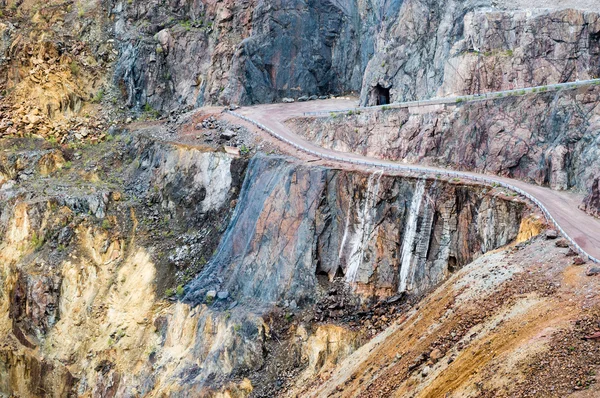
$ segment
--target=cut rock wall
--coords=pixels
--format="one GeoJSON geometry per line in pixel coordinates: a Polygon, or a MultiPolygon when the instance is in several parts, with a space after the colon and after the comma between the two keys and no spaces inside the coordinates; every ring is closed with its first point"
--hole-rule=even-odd
{"type": "Polygon", "coordinates": [[[316,275],[344,275],[348,283],[356,286],[367,295],[391,296],[399,292],[422,293],[444,280],[449,274],[484,253],[512,242],[518,235],[523,206],[494,196],[480,188],[459,186],[435,181],[418,181],[379,175],[365,175],[297,165],[282,159],[258,157],[251,162],[236,212],[215,256],[201,275],[186,288],[186,302],[202,303],[207,292],[225,290],[260,303],[295,300],[299,303],[310,302],[316,285],[316,275]],[[407,270],[403,288],[399,288],[401,270],[407,270]]]}
{"type": "Polygon", "coordinates": [[[600,90],[597,86],[554,93],[547,93],[431,108],[432,107],[393,109],[332,117],[296,119],[289,122],[297,133],[324,147],[340,151],[354,152],[371,157],[444,167],[460,170],[488,173],[514,178],[559,190],[574,189],[589,195],[592,183],[600,170],[600,138],[599,134],[600,110],[598,106],[600,90]]]}

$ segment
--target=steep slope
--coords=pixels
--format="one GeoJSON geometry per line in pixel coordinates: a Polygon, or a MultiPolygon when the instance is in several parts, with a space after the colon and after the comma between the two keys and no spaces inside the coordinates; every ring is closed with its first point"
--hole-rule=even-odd
{"type": "Polygon", "coordinates": [[[518,233],[535,233],[522,218],[527,206],[496,191],[440,181],[423,181],[348,172],[304,165],[278,157],[259,156],[250,161],[243,186],[240,181],[246,162],[211,150],[167,144],[140,137],[132,141],[126,133],[101,146],[80,148],[76,157],[68,151],[50,147],[40,149],[37,141],[7,141],[20,149],[2,160],[1,252],[0,323],[3,333],[0,370],[2,394],[32,396],[43,390],[58,396],[91,394],[95,396],[151,395],[196,396],[226,390],[239,396],[277,391],[299,377],[309,379],[356,349],[367,338],[390,323],[392,318],[369,315],[372,303],[382,303],[400,314],[406,303],[398,293],[401,270],[409,270],[405,292],[416,299],[476,257],[516,239],[518,233]],[[334,351],[323,349],[322,344],[340,334],[348,337],[334,351]],[[377,320],[376,329],[361,330],[360,324],[377,320]],[[270,369],[272,361],[281,361],[286,365],[270,369]],[[200,277],[183,286],[198,271],[200,277]],[[276,349],[283,341],[290,350],[276,349]],[[303,359],[295,360],[293,352],[300,352],[303,359]]]}
{"type": "Polygon", "coordinates": [[[597,395],[597,370],[600,363],[596,340],[590,338],[598,328],[598,281],[585,275],[585,269],[572,265],[565,249],[556,248],[550,241],[534,240],[510,249],[484,256],[460,271],[409,313],[376,338],[343,361],[321,382],[300,385],[287,396],[376,397],[565,397],[589,397],[597,395]]]}

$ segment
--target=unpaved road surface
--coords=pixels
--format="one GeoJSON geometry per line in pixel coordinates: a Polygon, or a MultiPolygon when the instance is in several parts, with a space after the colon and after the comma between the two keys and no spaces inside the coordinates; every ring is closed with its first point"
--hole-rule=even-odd
{"type": "MultiPolygon", "coordinates": [[[[409,167],[411,165],[367,157],[352,153],[338,152],[318,146],[305,140],[293,132],[285,123],[287,119],[303,116],[305,112],[327,111],[333,111],[352,108],[358,103],[355,99],[347,98],[304,102],[288,104],[269,104],[240,108],[237,113],[265,126],[305,150],[315,152],[326,157],[334,157],[341,158],[343,162],[338,162],[341,167],[345,167],[344,162],[363,161],[371,164],[361,169],[374,169],[400,165],[409,167]]],[[[600,258],[600,221],[590,216],[577,208],[582,200],[582,196],[569,192],[562,192],[512,179],[482,174],[466,172],[461,172],[465,177],[480,178],[506,183],[522,190],[536,198],[548,211],[569,237],[575,241],[586,253],[596,258],[600,258]]],[[[440,168],[417,165],[412,165],[417,167],[425,173],[437,174],[449,171],[440,168]]],[[[300,154],[296,151],[295,155],[302,157],[309,160],[314,160],[314,156],[300,154]]],[[[346,168],[357,169],[356,165],[348,163],[346,168]]],[[[262,134],[267,134],[261,130],[262,134]]]]}

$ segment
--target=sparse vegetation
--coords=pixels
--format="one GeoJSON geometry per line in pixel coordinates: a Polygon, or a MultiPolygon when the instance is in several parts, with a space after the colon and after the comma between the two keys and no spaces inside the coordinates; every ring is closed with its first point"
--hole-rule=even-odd
{"type": "Polygon", "coordinates": [[[96,94],[92,100],[92,103],[98,104],[101,103],[104,97],[104,89],[100,89],[96,94]]]}
{"type": "Polygon", "coordinates": [[[80,67],[78,63],[76,61],[72,61],[70,64],[70,70],[72,75],[77,76],[79,75],[80,71],[80,67]]]}
{"type": "Polygon", "coordinates": [[[182,21],[179,23],[181,27],[183,27],[186,31],[190,31],[192,27],[192,22],[189,20],[184,20],[186,21],[182,21]]]}
{"type": "Polygon", "coordinates": [[[112,228],[111,222],[107,219],[104,219],[102,222],[102,228],[106,230],[108,230],[112,228]]]}
{"type": "Polygon", "coordinates": [[[33,245],[34,250],[36,250],[40,249],[43,245],[45,240],[43,236],[39,235],[38,234],[35,230],[32,234],[31,241],[32,247],[33,245]]]}
{"type": "Polygon", "coordinates": [[[146,103],[143,108],[144,114],[144,119],[147,120],[154,120],[159,118],[160,114],[160,112],[156,110],[148,103],[146,103]]]}

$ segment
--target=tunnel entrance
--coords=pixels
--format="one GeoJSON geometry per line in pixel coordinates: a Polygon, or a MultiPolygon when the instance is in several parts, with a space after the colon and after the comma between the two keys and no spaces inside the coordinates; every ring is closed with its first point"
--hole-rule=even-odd
{"type": "Polygon", "coordinates": [[[390,104],[390,88],[385,88],[380,85],[378,85],[374,87],[371,95],[372,97],[371,103],[379,106],[380,105],[386,105],[390,104]]]}

